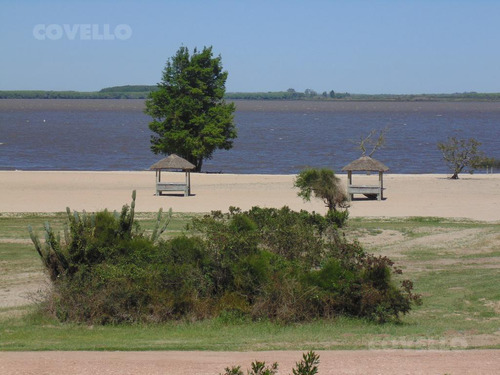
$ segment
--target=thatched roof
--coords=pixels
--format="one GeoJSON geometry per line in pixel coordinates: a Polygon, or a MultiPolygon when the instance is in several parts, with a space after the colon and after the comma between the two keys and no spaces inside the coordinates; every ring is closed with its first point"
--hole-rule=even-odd
{"type": "Polygon", "coordinates": [[[168,169],[173,169],[190,170],[195,169],[195,165],[182,158],[175,154],[172,154],[167,157],[159,161],[151,166],[149,170],[168,169]]]}
{"type": "Polygon", "coordinates": [[[385,165],[379,161],[372,158],[368,156],[363,156],[358,159],[352,162],[346,166],[342,168],[342,171],[375,171],[384,172],[390,169],[385,165]]]}

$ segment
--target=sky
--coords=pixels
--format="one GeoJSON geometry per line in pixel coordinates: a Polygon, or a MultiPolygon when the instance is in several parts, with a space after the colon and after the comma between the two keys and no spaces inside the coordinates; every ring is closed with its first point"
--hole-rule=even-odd
{"type": "Polygon", "coordinates": [[[0,90],[64,90],[97,91],[104,87],[133,84],[153,85],[159,82],[166,62],[182,46],[201,49],[205,46],[213,46],[214,54],[221,55],[224,68],[229,72],[226,88],[228,92],[280,91],[290,89],[375,94],[405,94],[475,92],[500,92],[500,1],[496,0],[273,0],[171,0],[117,1],[105,0],[1,0],[0,5],[0,90]]]}

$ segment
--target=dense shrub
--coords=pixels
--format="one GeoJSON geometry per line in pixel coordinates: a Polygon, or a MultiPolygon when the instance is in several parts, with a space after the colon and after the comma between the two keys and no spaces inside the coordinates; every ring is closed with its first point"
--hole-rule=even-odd
{"type": "Polygon", "coordinates": [[[151,235],[145,234],[134,220],[134,200],[131,207],[125,206],[120,214],[104,211],[91,215],[68,212],[68,227],[62,239],[46,224],[46,245],[41,245],[35,234],[30,230],[35,247],[45,264],[54,286],[47,303],[48,310],[60,319],[102,324],[143,321],[158,322],[175,319],[200,319],[221,316],[236,316],[285,322],[302,321],[317,318],[347,315],[385,321],[409,312],[413,303],[419,302],[419,296],[413,294],[411,281],[405,280],[399,287],[392,278],[394,273],[401,273],[388,258],[366,254],[359,244],[347,241],[329,217],[303,211],[295,212],[286,207],[277,209],[255,207],[245,212],[233,207],[226,213],[216,212],[194,220],[189,228],[191,233],[166,240],[158,238],[166,227],[159,214],[156,226],[151,235]]]}
{"type": "Polygon", "coordinates": [[[349,243],[327,217],[303,211],[295,212],[286,207],[277,209],[255,207],[246,213],[232,207],[226,215],[219,212],[194,221],[194,227],[209,245],[212,252],[220,257],[222,266],[228,256],[233,267],[225,271],[227,284],[223,287],[242,294],[251,306],[250,313],[253,318],[268,318],[281,321],[300,321],[314,318],[331,317],[342,314],[384,321],[409,312],[413,303],[421,301],[419,296],[413,294],[411,281],[405,280],[399,288],[392,279],[393,273],[402,273],[399,269],[394,268],[391,260],[385,257],[376,257],[367,253],[356,243],[349,243]]]}

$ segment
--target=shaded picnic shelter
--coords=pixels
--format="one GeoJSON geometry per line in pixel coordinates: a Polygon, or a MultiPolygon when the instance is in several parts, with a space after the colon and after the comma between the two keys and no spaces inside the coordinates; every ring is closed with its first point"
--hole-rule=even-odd
{"type": "Polygon", "coordinates": [[[363,194],[368,198],[382,200],[383,198],[383,173],[389,170],[388,167],[379,161],[368,156],[364,155],[342,168],[342,171],[346,171],[348,173],[347,192],[350,201],[352,200],[354,194],[363,194]],[[355,185],[352,181],[352,176],[353,172],[364,172],[368,174],[372,172],[378,172],[379,180],[378,185],[355,185]]]}
{"type": "Polygon", "coordinates": [[[155,170],[156,174],[156,196],[162,195],[162,192],[180,191],[184,192],[184,196],[189,196],[191,192],[190,172],[195,169],[195,165],[175,154],[172,154],[167,157],[150,166],[150,170],[155,170]],[[177,182],[161,182],[161,170],[185,172],[185,183],[177,182]]]}

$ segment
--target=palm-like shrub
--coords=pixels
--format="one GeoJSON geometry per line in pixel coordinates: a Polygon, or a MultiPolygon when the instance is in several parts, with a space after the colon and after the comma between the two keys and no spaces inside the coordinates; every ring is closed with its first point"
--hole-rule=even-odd
{"type": "Polygon", "coordinates": [[[295,187],[299,188],[298,196],[302,198],[306,201],[310,201],[312,195],[317,198],[322,199],[328,209],[328,218],[339,227],[343,225],[347,219],[348,215],[347,207],[349,207],[347,195],[341,185],[340,179],[336,176],[332,170],[324,168],[320,169],[313,168],[309,168],[301,171],[297,176],[294,183],[295,187]]]}

